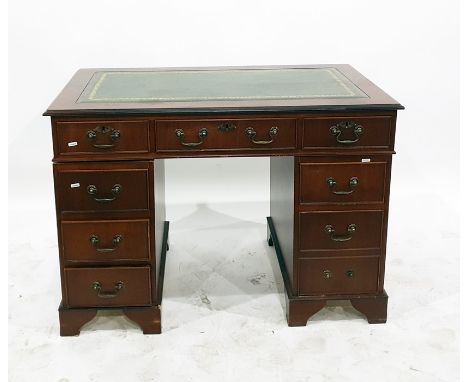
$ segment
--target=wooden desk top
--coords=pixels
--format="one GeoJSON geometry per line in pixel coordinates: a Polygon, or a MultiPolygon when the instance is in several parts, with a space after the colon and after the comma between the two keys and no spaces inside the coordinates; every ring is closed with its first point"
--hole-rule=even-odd
{"type": "Polygon", "coordinates": [[[110,69],[81,69],[77,72],[44,114],[48,116],[75,116],[121,114],[142,114],[146,115],[169,114],[212,113],[281,112],[333,111],[390,110],[404,109],[401,105],[349,65],[315,65],[311,66],[228,67],[206,68],[110,69]]]}

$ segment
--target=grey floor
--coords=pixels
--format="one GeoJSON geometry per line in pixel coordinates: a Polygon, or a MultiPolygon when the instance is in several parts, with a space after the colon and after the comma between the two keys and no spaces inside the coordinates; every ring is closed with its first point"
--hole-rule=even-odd
{"type": "Polygon", "coordinates": [[[400,195],[390,218],[386,287],[390,299],[387,325],[371,325],[346,302],[332,304],[310,319],[306,327],[289,328],[285,320],[283,287],[274,251],[266,242],[266,220],[269,205],[265,202],[245,202],[234,204],[169,205],[167,213],[171,218],[170,249],[168,253],[163,305],[163,335],[143,336],[137,326],[117,313],[100,314],[83,328],[80,337],[59,338],[57,307],[60,300],[59,275],[54,216],[40,209],[32,211],[18,207],[10,213],[9,324],[10,374],[11,381],[271,381],[458,381],[458,232],[454,229],[457,215],[441,201],[430,197],[417,203],[400,195]],[[412,216],[419,216],[417,222],[397,217],[408,212],[404,207],[413,209],[412,216]],[[436,206],[430,210],[424,207],[430,203],[436,206]]]}

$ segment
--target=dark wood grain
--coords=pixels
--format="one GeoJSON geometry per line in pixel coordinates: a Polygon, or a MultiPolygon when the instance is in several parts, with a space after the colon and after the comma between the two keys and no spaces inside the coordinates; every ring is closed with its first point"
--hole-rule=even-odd
{"type": "Polygon", "coordinates": [[[57,137],[57,155],[73,155],[82,154],[105,155],[112,153],[147,153],[151,151],[150,134],[150,120],[95,120],[93,121],[59,121],[54,126],[55,134],[57,137]],[[91,140],[88,136],[88,132],[93,131],[101,126],[119,132],[119,138],[115,140],[111,139],[109,133],[96,133],[96,138],[91,140]]]}
{"type": "Polygon", "coordinates": [[[159,306],[152,306],[150,307],[140,307],[134,308],[128,307],[123,309],[123,313],[131,320],[138,324],[142,330],[143,334],[161,334],[161,311],[159,306]]]}
{"type": "Polygon", "coordinates": [[[365,315],[369,323],[372,324],[386,323],[387,319],[387,312],[388,296],[384,290],[383,293],[379,295],[375,296],[359,296],[359,297],[350,299],[351,303],[355,309],[365,315]]]}
{"type": "Polygon", "coordinates": [[[76,263],[103,263],[108,264],[137,261],[149,262],[151,260],[150,243],[150,223],[149,219],[134,219],[132,220],[108,220],[62,221],[61,226],[61,233],[63,240],[63,254],[65,262],[76,263]],[[98,238],[99,244],[93,244],[91,237],[98,238]],[[120,240],[117,245],[114,241],[115,236],[120,236],[120,240]]]}
{"type": "Polygon", "coordinates": [[[328,258],[300,259],[298,264],[299,272],[299,295],[342,294],[373,294],[377,293],[378,287],[378,273],[379,257],[353,257],[351,258],[328,258]],[[352,277],[348,276],[348,272],[352,272],[352,277]],[[325,277],[325,272],[331,276],[325,277]]]}
{"type": "Polygon", "coordinates": [[[287,311],[287,316],[288,326],[292,327],[299,326],[305,326],[310,318],[312,316],[318,312],[325,307],[327,301],[326,299],[316,300],[299,300],[287,299],[286,303],[287,311]]]}
{"type": "Polygon", "coordinates": [[[300,164],[300,204],[322,204],[337,203],[342,204],[383,203],[385,194],[385,183],[387,164],[386,162],[366,162],[356,161],[352,162],[338,161],[331,163],[304,162],[300,164]],[[358,182],[357,186],[350,186],[350,182],[354,177],[358,182]],[[335,181],[336,185],[332,187],[328,184],[329,179],[335,181]]]}
{"type": "Polygon", "coordinates": [[[291,118],[287,119],[283,118],[265,119],[266,118],[248,119],[190,119],[157,121],[156,126],[157,135],[156,138],[156,146],[157,152],[185,151],[224,150],[260,150],[283,149],[292,149],[296,148],[296,120],[291,118]],[[191,147],[184,146],[174,133],[179,129],[184,132],[184,142],[191,143],[201,142],[199,135],[200,129],[207,129],[208,135],[199,146],[191,147]],[[256,133],[255,140],[260,141],[268,141],[272,140],[274,142],[267,144],[256,144],[246,135],[246,128],[252,128],[256,133]],[[227,123],[231,124],[236,127],[230,131],[219,130],[219,126],[227,123]],[[274,127],[278,127],[278,135],[273,137],[269,135],[270,129],[274,127]]]}
{"type": "Polygon", "coordinates": [[[270,212],[272,223],[276,229],[276,246],[280,247],[283,255],[282,257],[285,263],[285,268],[290,280],[294,280],[294,181],[295,161],[295,157],[272,157],[270,160],[270,212]]]}
{"type": "Polygon", "coordinates": [[[154,247],[155,257],[152,271],[154,272],[154,279],[156,279],[156,293],[153,294],[153,304],[161,305],[162,301],[162,289],[164,278],[164,274],[165,254],[167,250],[168,242],[169,222],[166,221],[165,188],[165,160],[156,160],[154,164],[154,211],[153,215],[155,229],[154,230],[154,247]]]}
{"type": "MultiPolygon", "coordinates": [[[[314,133],[316,129],[307,129],[307,135],[303,127],[305,119],[316,118],[324,119],[330,114],[318,113],[251,114],[247,119],[235,114],[224,114],[217,116],[201,116],[193,115],[185,117],[169,115],[163,115],[159,116],[149,115],[144,116],[144,120],[149,122],[150,152],[130,152],[102,150],[98,153],[76,152],[70,150],[65,153],[61,152],[58,125],[68,123],[72,124],[81,123],[110,123],[112,118],[86,117],[56,117],[52,118],[54,149],[54,162],[91,162],[97,160],[105,161],[110,160],[142,160],[187,157],[214,157],[226,155],[233,156],[283,156],[314,157],[322,155],[368,155],[393,154],[395,119],[389,112],[380,112],[376,111],[371,113],[353,112],[332,114],[343,118],[339,120],[363,119],[390,118],[390,136],[387,146],[372,146],[352,145],[348,147],[341,147],[331,142],[329,146],[311,148],[303,146],[304,137],[314,133]],[[245,132],[248,127],[254,128],[257,133],[256,140],[266,140],[270,139],[269,130],[274,126],[278,126],[279,130],[272,143],[265,145],[252,143],[245,132]],[[183,129],[185,136],[184,141],[191,143],[200,141],[198,134],[201,128],[208,128],[208,137],[197,147],[187,147],[181,144],[175,134],[176,129],[183,129]],[[237,128],[232,132],[221,132],[217,127],[227,123],[234,123],[237,128]]],[[[122,115],[118,117],[118,123],[122,124],[135,122],[135,117],[122,115]]],[[[328,128],[324,133],[329,135],[329,140],[333,138],[328,128]]]]}
{"type": "Polygon", "coordinates": [[[299,236],[300,234],[299,247],[299,251],[324,250],[377,249],[381,248],[381,241],[383,218],[383,211],[366,211],[356,210],[354,211],[337,211],[329,212],[325,211],[305,212],[299,212],[299,236]],[[330,224],[335,230],[335,235],[330,235],[324,228],[330,224]],[[355,232],[349,233],[348,228],[351,223],[355,225],[355,232]],[[335,241],[341,237],[351,237],[346,241],[335,241]]]}
{"type": "Polygon", "coordinates": [[[90,307],[121,306],[140,306],[151,305],[151,291],[150,268],[148,265],[143,267],[114,267],[92,268],[65,268],[66,292],[67,299],[64,305],[71,307],[90,307]],[[99,282],[102,286],[102,291],[104,295],[109,292],[115,294],[115,297],[101,297],[96,290],[92,289],[93,282],[99,282]],[[123,282],[124,286],[121,290],[115,291],[115,284],[119,282],[123,282]]]}
{"type": "Polygon", "coordinates": [[[55,164],[55,182],[60,211],[97,211],[120,210],[149,210],[149,196],[148,192],[149,182],[149,169],[146,163],[135,164],[127,163],[96,163],[91,165],[73,164],[55,164]],[[112,193],[114,185],[121,185],[121,190],[117,195],[112,193]],[[95,186],[98,191],[93,195],[88,192],[88,186],[95,186]],[[104,202],[96,199],[111,199],[115,200],[104,202]]]}
{"type": "Polygon", "coordinates": [[[92,308],[80,309],[69,309],[65,308],[61,305],[59,308],[60,332],[60,336],[72,336],[79,335],[81,327],[91,320],[95,317],[97,313],[97,309],[92,308]]]}
{"type": "Polygon", "coordinates": [[[353,150],[357,148],[368,148],[389,149],[393,149],[392,140],[396,113],[369,116],[361,112],[360,114],[340,114],[316,116],[312,118],[304,118],[302,145],[303,149],[315,149],[319,148],[326,149],[333,149],[338,148],[342,150],[353,150]],[[343,129],[339,139],[347,141],[358,139],[356,143],[348,144],[339,143],[336,136],[332,134],[330,130],[333,126],[337,126],[341,122],[352,122],[362,127],[362,134],[356,137],[352,129],[343,129]]]}
{"type": "MultiPolygon", "coordinates": [[[[290,326],[305,325],[310,317],[324,307],[329,300],[348,300],[372,323],[386,322],[388,297],[384,290],[385,263],[392,156],[395,144],[396,112],[402,106],[348,65],[332,65],[370,97],[357,99],[344,98],[175,102],[108,103],[75,103],[96,69],[84,69],[79,71],[44,114],[51,116],[54,154],[54,180],[62,293],[62,303],[59,310],[61,335],[78,335],[82,325],[94,317],[98,309],[120,309],[148,334],[161,332],[161,310],[166,255],[168,248],[168,225],[165,208],[165,159],[184,157],[269,156],[271,193],[268,239],[276,251],[286,292],[286,315],[290,326]],[[363,130],[359,136],[346,128],[339,138],[353,143],[340,143],[329,128],[343,123],[360,125],[363,130]],[[119,130],[119,138],[113,141],[107,133],[99,134],[91,141],[86,134],[99,126],[119,130]],[[187,148],[175,134],[176,129],[184,130],[184,142],[199,142],[199,130],[206,128],[209,136],[199,145],[187,148]],[[91,286],[94,281],[100,281],[103,293],[115,291],[115,283],[122,280],[126,286],[114,296],[99,296],[91,286]],[[122,185],[122,192],[113,200],[102,202],[94,198],[113,198],[112,187],[116,184],[122,185]],[[255,139],[260,141],[273,140],[266,144],[253,143],[245,131],[250,127],[256,131],[255,139]],[[114,250],[99,252],[98,248],[113,249],[113,237],[120,233],[124,239],[114,250]],[[349,224],[355,224],[356,228],[349,240],[339,241],[333,239],[346,237],[349,224]],[[96,185],[98,192],[93,196],[87,192],[88,185],[96,185]],[[224,131],[218,127],[229,123],[236,127],[230,131],[224,131]],[[93,234],[99,237],[99,246],[93,245],[89,239],[93,234]],[[350,193],[350,183],[354,176],[360,180],[350,193]],[[334,227],[333,237],[325,229],[326,224],[334,227]],[[270,137],[270,128],[278,127],[278,134],[270,137]],[[329,187],[328,178],[334,178],[334,185],[329,187]],[[326,270],[330,277],[323,277],[326,270]]],[[[205,68],[201,70],[223,70],[227,68],[205,68]]]]}

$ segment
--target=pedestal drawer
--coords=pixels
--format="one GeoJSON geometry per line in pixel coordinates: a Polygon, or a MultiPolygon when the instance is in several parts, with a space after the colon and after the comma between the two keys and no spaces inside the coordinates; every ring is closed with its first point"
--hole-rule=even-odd
{"type": "Polygon", "coordinates": [[[150,226],[149,219],[133,220],[84,221],[61,221],[62,247],[63,259],[68,262],[103,262],[107,263],[127,261],[150,261],[150,226]]]}
{"type": "Polygon", "coordinates": [[[222,119],[172,120],[157,122],[157,131],[156,146],[158,151],[216,150],[239,150],[292,149],[296,148],[296,120],[283,118],[268,119],[261,118],[257,119],[234,119],[226,120],[222,119]]]}
{"type": "Polygon", "coordinates": [[[98,164],[55,164],[55,182],[58,205],[61,211],[98,211],[121,210],[149,210],[149,185],[150,181],[149,164],[144,163],[139,165],[135,163],[128,164],[124,163],[98,164]]]}
{"type": "Polygon", "coordinates": [[[386,174],[387,162],[366,162],[312,163],[301,162],[299,166],[300,170],[300,204],[313,204],[334,203],[345,204],[368,203],[383,203],[384,199],[386,182],[386,174]]]}
{"type": "Polygon", "coordinates": [[[379,257],[355,257],[353,258],[313,259],[301,259],[298,261],[299,283],[299,295],[305,295],[349,294],[372,293],[377,292],[378,287],[379,261],[379,257]]]}
{"type": "Polygon", "coordinates": [[[67,305],[71,307],[92,307],[115,306],[142,306],[151,305],[151,292],[150,269],[149,265],[144,267],[120,267],[98,268],[65,268],[64,272],[66,288],[67,305]]]}
{"type": "Polygon", "coordinates": [[[319,212],[315,211],[313,212],[303,212],[299,213],[300,242],[299,250],[302,252],[315,251],[353,249],[381,249],[382,233],[384,211],[347,211],[319,212]]]}
{"type": "Polygon", "coordinates": [[[358,116],[348,115],[341,116],[327,116],[312,118],[304,118],[303,137],[302,145],[303,149],[345,149],[362,148],[393,149],[393,133],[395,121],[393,115],[358,116]]]}
{"type": "Polygon", "coordinates": [[[55,125],[57,151],[57,155],[95,154],[124,153],[145,153],[150,152],[150,129],[148,120],[129,120],[117,121],[97,120],[95,121],[58,121],[55,125]]]}

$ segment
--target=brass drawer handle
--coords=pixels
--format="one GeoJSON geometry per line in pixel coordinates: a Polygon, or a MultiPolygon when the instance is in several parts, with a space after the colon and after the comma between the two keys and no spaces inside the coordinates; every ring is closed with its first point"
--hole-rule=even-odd
{"type": "Polygon", "coordinates": [[[279,131],[279,128],[275,126],[272,126],[269,132],[270,140],[255,140],[255,135],[256,137],[257,132],[251,127],[246,128],[245,133],[252,143],[260,145],[265,145],[270,144],[274,142],[274,138],[278,135],[279,131]]]}
{"type": "Polygon", "coordinates": [[[100,283],[101,282],[96,281],[91,284],[92,289],[96,291],[99,298],[104,298],[106,299],[113,298],[117,297],[118,293],[124,288],[124,283],[121,281],[116,282],[114,286],[114,291],[102,291],[102,287],[100,283]]]}
{"type": "Polygon", "coordinates": [[[123,240],[123,236],[118,234],[114,236],[112,241],[113,245],[113,247],[109,248],[99,248],[98,246],[100,242],[99,236],[92,234],[89,239],[91,243],[95,248],[97,252],[112,252],[116,250],[118,246],[123,240]]]}
{"type": "Polygon", "coordinates": [[[101,198],[94,196],[96,195],[98,191],[96,186],[94,185],[88,185],[87,187],[87,191],[89,195],[93,196],[93,199],[98,202],[110,202],[114,200],[118,197],[122,190],[122,186],[120,184],[116,184],[112,187],[111,191],[114,196],[109,198],[101,198]]]}
{"type": "Polygon", "coordinates": [[[342,242],[351,240],[353,236],[353,233],[356,231],[357,227],[355,224],[349,224],[347,229],[348,233],[349,234],[343,235],[337,235],[336,236],[334,227],[331,225],[326,225],[325,228],[325,232],[330,236],[331,240],[338,242],[342,242]]]}
{"type": "Polygon", "coordinates": [[[331,177],[328,177],[326,181],[328,186],[332,192],[336,195],[348,195],[353,193],[359,182],[359,179],[356,177],[351,177],[349,180],[349,186],[350,190],[348,191],[337,191],[333,190],[337,183],[335,179],[331,177]]]}
{"type": "Polygon", "coordinates": [[[335,125],[330,128],[331,135],[335,137],[336,141],[341,144],[348,145],[355,143],[359,141],[361,135],[363,134],[364,130],[362,126],[351,121],[342,121],[335,125]],[[339,138],[344,130],[353,130],[355,138],[354,140],[343,140],[339,138]]]}
{"type": "Polygon", "coordinates": [[[87,138],[93,143],[96,139],[98,134],[109,135],[111,140],[116,143],[108,144],[100,144],[92,143],[93,147],[101,149],[106,149],[115,147],[119,140],[121,136],[120,131],[107,126],[97,126],[96,128],[87,132],[87,138]]]}
{"type": "Polygon", "coordinates": [[[325,279],[329,279],[332,278],[332,272],[329,270],[324,270],[323,272],[323,276],[325,279]]]}
{"type": "Polygon", "coordinates": [[[193,147],[201,145],[204,141],[208,135],[208,129],[202,127],[199,131],[198,135],[201,141],[197,142],[184,142],[185,134],[183,130],[184,129],[177,129],[175,130],[175,134],[178,139],[182,145],[190,147],[193,147]]]}

